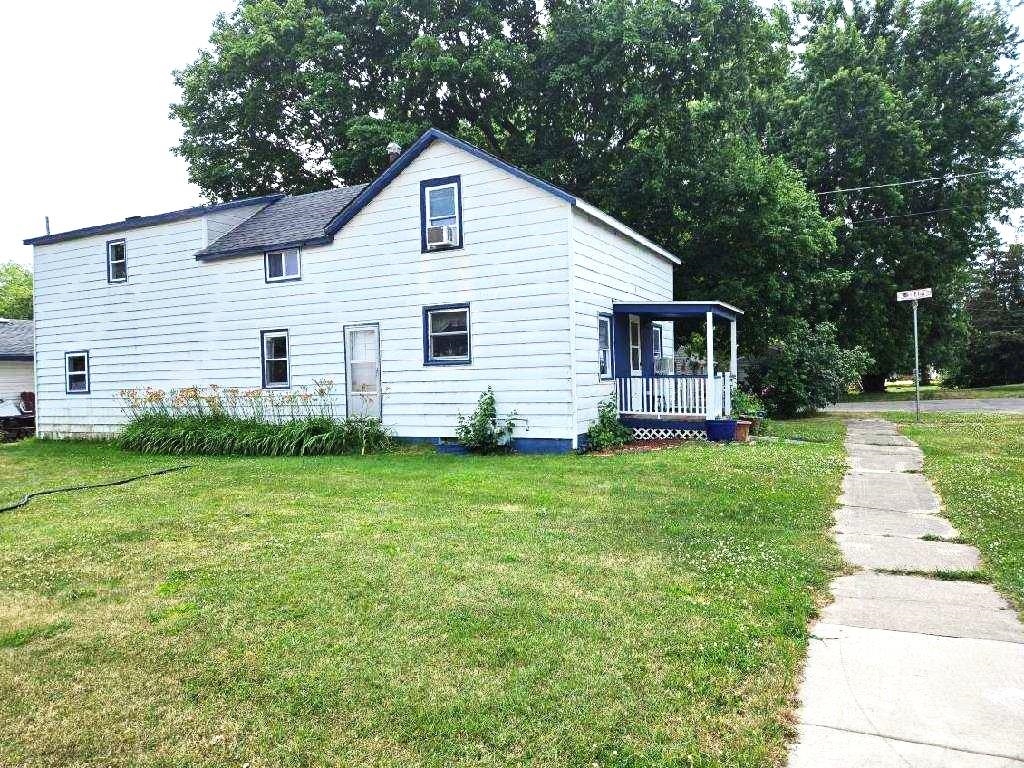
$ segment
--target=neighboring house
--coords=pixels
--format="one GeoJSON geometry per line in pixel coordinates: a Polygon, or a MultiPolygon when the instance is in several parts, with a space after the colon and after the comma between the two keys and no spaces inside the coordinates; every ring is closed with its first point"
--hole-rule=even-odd
{"type": "Polygon", "coordinates": [[[33,322],[29,320],[15,320],[0,318],[0,417],[19,415],[21,411],[21,393],[34,392],[33,351],[33,322]]]}
{"type": "Polygon", "coordinates": [[[599,401],[617,393],[622,412],[643,417],[639,429],[702,429],[701,419],[728,413],[729,372],[696,376],[656,375],[673,348],[671,320],[692,315],[731,320],[734,340],[738,310],[716,302],[671,302],[675,256],[585,202],[440,131],[430,130],[371,184],[296,196],[273,195],[146,217],[26,240],[35,250],[38,433],[46,437],[112,433],[126,420],[116,394],[124,388],[204,386],[287,389],[328,377],[338,383],[340,410],[377,416],[399,437],[434,442],[453,436],[458,415],[471,413],[481,390],[493,386],[500,411],[520,413],[517,447],[525,451],[565,451],[574,448],[596,416],[599,401]]]}

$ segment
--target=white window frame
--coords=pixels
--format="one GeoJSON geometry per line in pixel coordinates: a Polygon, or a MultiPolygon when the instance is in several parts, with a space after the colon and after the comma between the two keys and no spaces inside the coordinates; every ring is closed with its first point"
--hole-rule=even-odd
{"type": "Polygon", "coordinates": [[[265,252],[264,256],[265,272],[265,280],[267,283],[300,280],[302,271],[301,258],[301,249],[297,248],[291,248],[287,249],[281,249],[265,252]],[[282,275],[278,277],[272,277],[270,274],[269,264],[272,256],[280,256],[282,261],[282,275]],[[296,258],[296,268],[297,270],[295,274],[288,274],[287,269],[287,253],[294,251],[296,258]]]}
{"type": "Polygon", "coordinates": [[[631,376],[643,376],[642,332],[641,329],[640,318],[636,316],[629,316],[629,363],[631,376]],[[633,366],[634,354],[634,349],[636,353],[637,367],[633,366]],[[636,337],[634,342],[634,328],[636,333],[636,337]]]}
{"type": "Polygon", "coordinates": [[[85,394],[90,394],[91,390],[91,370],[89,350],[78,350],[80,351],[66,352],[64,356],[65,362],[65,393],[74,395],[85,394]],[[82,358],[85,363],[85,367],[84,371],[71,372],[69,363],[72,358],[82,358]],[[81,376],[84,375],[85,381],[85,389],[72,389],[70,385],[71,376],[81,376]]]}
{"type": "Polygon", "coordinates": [[[290,358],[291,350],[289,334],[287,328],[262,331],[260,335],[262,376],[262,385],[264,389],[288,389],[291,385],[291,369],[290,358]],[[287,374],[286,381],[271,383],[268,374],[268,363],[285,360],[287,374]],[[271,358],[267,356],[267,339],[283,337],[285,341],[285,356],[271,358]]]}
{"type": "Polygon", "coordinates": [[[107,272],[107,279],[108,283],[113,284],[126,283],[128,279],[126,239],[121,239],[113,240],[106,242],[107,272]],[[115,263],[123,263],[125,276],[122,278],[114,278],[112,274],[112,265],[115,263]],[[122,247],[122,258],[116,260],[112,259],[112,253],[113,247],[119,245],[122,247]]]}
{"type": "Polygon", "coordinates": [[[432,222],[436,218],[454,218],[454,222],[448,226],[454,226],[458,231],[459,223],[459,182],[449,182],[435,185],[429,185],[424,188],[425,202],[425,227],[437,226],[432,222]],[[446,215],[433,216],[431,210],[431,192],[445,189],[450,187],[453,191],[453,215],[446,215]]]}
{"type": "Polygon", "coordinates": [[[424,307],[424,365],[445,365],[470,364],[472,360],[471,319],[470,304],[465,304],[424,307]],[[435,337],[446,336],[460,336],[465,334],[467,338],[467,353],[463,356],[450,356],[436,357],[433,353],[432,341],[435,337]],[[466,331],[455,331],[433,332],[432,327],[432,315],[438,313],[465,312],[466,320],[466,331]]]}
{"type": "Polygon", "coordinates": [[[614,375],[613,364],[613,325],[611,317],[604,315],[598,315],[598,370],[599,378],[603,380],[612,379],[614,375]],[[602,325],[607,325],[607,348],[601,348],[601,329],[602,325]],[[601,373],[601,365],[604,361],[605,368],[605,372],[601,373]]]}

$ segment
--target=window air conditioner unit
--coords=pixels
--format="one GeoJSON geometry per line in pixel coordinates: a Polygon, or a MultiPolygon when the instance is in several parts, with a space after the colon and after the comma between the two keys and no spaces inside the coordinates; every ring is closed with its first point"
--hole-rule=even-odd
{"type": "Polygon", "coordinates": [[[431,226],[427,228],[426,235],[427,249],[431,250],[456,246],[458,243],[458,234],[456,226],[452,225],[444,225],[442,226],[431,226]]]}

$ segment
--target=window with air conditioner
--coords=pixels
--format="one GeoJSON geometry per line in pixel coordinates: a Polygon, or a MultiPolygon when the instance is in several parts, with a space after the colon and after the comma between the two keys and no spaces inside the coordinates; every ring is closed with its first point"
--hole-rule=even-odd
{"type": "Polygon", "coordinates": [[[461,194],[461,179],[457,177],[429,180],[421,182],[421,204],[422,248],[424,252],[462,247],[461,194]]]}

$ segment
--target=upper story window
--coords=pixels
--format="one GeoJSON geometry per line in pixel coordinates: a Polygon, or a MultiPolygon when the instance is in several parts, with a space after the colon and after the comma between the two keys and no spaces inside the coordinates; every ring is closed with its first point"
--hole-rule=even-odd
{"type": "Polygon", "coordinates": [[[612,377],[611,343],[612,335],[612,319],[608,316],[602,315],[598,317],[598,334],[599,374],[600,378],[606,379],[612,377]]]}
{"type": "Polygon", "coordinates": [[[90,374],[89,351],[65,352],[65,381],[67,394],[88,394],[90,390],[90,374]]]}
{"type": "Polygon", "coordinates": [[[462,247],[461,177],[454,176],[445,178],[421,181],[421,243],[423,252],[462,247]]]}
{"type": "Polygon", "coordinates": [[[301,279],[301,268],[300,253],[298,249],[287,249],[278,251],[273,251],[265,253],[265,276],[266,282],[272,282],[301,279]]]}
{"type": "Polygon", "coordinates": [[[470,330],[470,310],[467,304],[424,307],[424,361],[425,365],[466,364],[471,363],[470,330]]]}
{"type": "Polygon", "coordinates": [[[263,388],[290,388],[290,351],[288,330],[261,331],[262,352],[263,388]]]}
{"type": "Polygon", "coordinates": [[[109,283],[127,282],[128,276],[127,270],[126,249],[126,242],[122,239],[107,242],[107,278],[109,283]]]}

